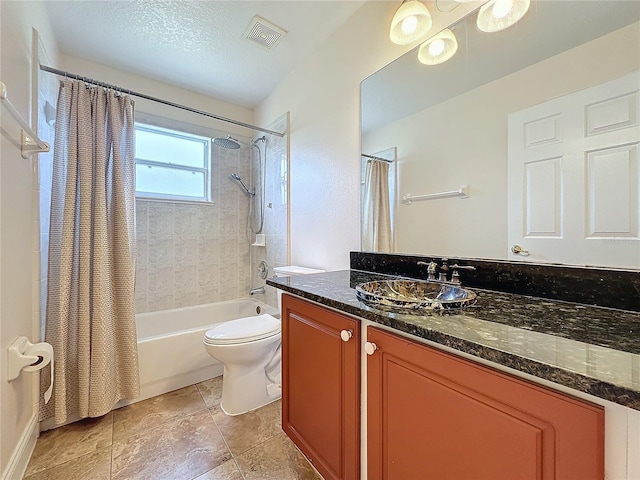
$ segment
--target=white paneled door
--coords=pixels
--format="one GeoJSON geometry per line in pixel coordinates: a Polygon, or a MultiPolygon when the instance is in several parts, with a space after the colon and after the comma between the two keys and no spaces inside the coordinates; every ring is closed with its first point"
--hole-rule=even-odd
{"type": "Polygon", "coordinates": [[[640,268],[639,194],[640,186],[639,148],[640,136],[640,71],[613,81],[567,95],[509,115],[508,124],[508,172],[509,258],[540,262],[558,262],[570,264],[640,268]],[[515,245],[521,246],[521,253],[512,252],[515,245]]]}

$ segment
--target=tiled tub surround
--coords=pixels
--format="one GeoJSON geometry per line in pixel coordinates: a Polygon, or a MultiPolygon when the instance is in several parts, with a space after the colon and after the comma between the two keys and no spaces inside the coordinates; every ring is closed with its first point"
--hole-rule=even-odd
{"type": "MultiPolygon", "coordinates": [[[[265,280],[258,276],[258,267],[261,261],[265,261],[269,269],[269,276],[273,276],[273,267],[287,265],[287,244],[288,240],[287,233],[287,172],[288,166],[287,155],[288,147],[287,136],[281,138],[274,136],[268,137],[266,144],[258,143],[262,151],[263,161],[266,161],[264,224],[262,233],[266,236],[266,247],[251,247],[251,288],[265,286],[265,280]]],[[[275,288],[266,285],[266,295],[255,295],[260,300],[270,305],[277,306],[277,292],[275,288]]],[[[276,131],[288,131],[288,115],[285,115],[267,127],[276,131]]],[[[253,243],[255,235],[251,237],[253,243]]]]}
{"type": "MultiPolygon", "coordinates": [[[[287,184],[288,150],[287,136],[281,138],[267,134],[266,143],[258,142],[266,169],[264,223],[263,232],[266,236],[266,247],[249,247],[256,239],[248,228],[249,197],[230,176],[234,172],[253,186],[256,173],[250,171],[250,153],[256,160],[257,152],[253,147],[230,150],[212,145],[212,203],[184,203],[136,198],[137,260],[136,285],[136,314],[231,300],[247,296],[251,288],[265,286],[265,281],[258,276],[257,269],[261,260],[265,260],[272,275],[273,267],[287,264],[287,184]]],[[[259,300],[277,306],[276,290],[269,286],[265,295],[257,295],[259,300]]],[[[288,115],[284,115],[268,127],[278,131],[288,131],[288,115]]],[[[247,145],[251,139],[239,137],[247,145]]],[[[216,136],[227,136],[217,132],[216,136]]]]}
{"type": "Polygon", "coordinates": [[[455,312],[435,313],[424,315],[389,313],[367,306],[356,298],[355,285],[369,281],[389,278],[385,275],[357,270],[347,270],[295,277],[269,279],[268,283],[285,291],[335,309],[436,343],[557,384],[635,409],[640,409],[640,313],[578,304],[474,288],[471,283],[466,284],[478,294],[477,305],[455,312]]]}
{"type": "Polygon", "coordinates": [[[238,298],[248,294],[250,279],[249,244],[246,232],[246,221],[249,207],[248,198],[235,182],[229,178],[232,173],[237,173],[244,178],[248,178],[249,166],[248,149],[228,150],[212,145],[212,203],[187,203],[155,201],[136,198],[137,269],[136,274],[136,312],[141,313],[216,302],[238,298]]]}
{"type": "MultiPolygon", "coordinates": [[[[212,144],[211,188],[213,203],[186,203],[136,199],[136,228],[138,252],[136,278],[136,314],[231,300],[247,296],[250,289],[265,285],[265,281],[258,276],[258,266],[262,260],[266,261],[271,275],[274,266],[287,265],[287,201],[288,137],[266,136],[266,142],[258,142],[265,173],[265,200],[263,232],[266,236],[266,247],[249,247],[256,240],[248,225],[249,197],[238,184],[228,177],[235,172],[253,185],[257,172],[250,170],[250,155],[256,160],[257,152],[256,148],[225,149],[212,144]]],[[[287,113],[267,127],[279,131],[288,131],[289,118],[287,113]]],[[[268,287],[265,295],[257,295],[258,300],[277,306],[276,289],[268,287]]],[[[251,139],[239,137],[247,145],[251,139]]],[[[217,132],[216,136],[227,136],[217,132]]]]}

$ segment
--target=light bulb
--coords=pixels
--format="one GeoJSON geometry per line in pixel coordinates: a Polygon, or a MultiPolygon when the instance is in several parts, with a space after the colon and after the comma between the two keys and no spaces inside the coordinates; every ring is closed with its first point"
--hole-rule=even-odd
{"type": "Polygon", "coordinates": [[[453,32],[449,29],[445,29],[434,37],[421,45],[418,52],[418,60],[425,65],[436,65],[444,62],[453,57],[458,48],[457,40],[453,32]]]}
{"type": "Polygon", "coordinates": [[[418,25],[418,20],[415,15],[411,15],[403,20],[401,26],[402,31],[403,33],[408,35],[413,33],[416,29],[418,25]]]}
{"type": "Polygon", "coordinates": [[[513,7],[513,0],[496,0],[493,6],[492,13],[495,18],[503,18],[507,16],[511,11],[513,7]]]}
{"type": "Polygon", "coordinates": [[[407,45],[425,36],[432,25],[432,20],[428,9],[420,0],[404,0],[396,12],[392,20],[390,28],[390,39],[395,43],[401,45],[407,45]]]}
{"type": "Polygon", "coordinates": [[[477,26],[480,31],[491,33],[500,31],[510,27],[519,21],[527,12],[530,6],[530,0],[491,0],[479,8],[477,19],[477,26]]]}
{"type": "Polygon", "coordinates": [[[445,46],[445,42],[441,39],[437,39],[435,40],[429,44],[429,52],[432,56],[436,57],[440,55],[441,55],[444,50],[445,46]]]}

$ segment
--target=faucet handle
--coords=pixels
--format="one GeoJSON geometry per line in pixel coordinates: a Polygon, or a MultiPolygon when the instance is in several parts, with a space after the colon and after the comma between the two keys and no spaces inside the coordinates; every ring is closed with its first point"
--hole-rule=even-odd
{"type": "Polygon", "coordinates": [[[467,270],[472,271],[476,270],[476,267],[474,266],[461,266],[457,264],[455,264],[449,267],[452,269],[463,270],[467,270]]]}
{"type": "Polygon", "coordinates": [[[417,264],[420,265],[425,265],[427,266],[428,280],[435,280],[435,276],[438,266],[436,265],[438,264],[433,261],[429,262],[429,263],[421,261],[418,261],[417,264]]]}
{"type": "Polygon", "coordinates": [[[456,264],[449,266],[453,270],[451,278],[451,282],[454,284],[459,285],[461,284],[459,271],[457,270],[462,270],[460,269],[471,271],[476,270],[476,267],[472,266],[461,266],[456,263],[456,264]]]}

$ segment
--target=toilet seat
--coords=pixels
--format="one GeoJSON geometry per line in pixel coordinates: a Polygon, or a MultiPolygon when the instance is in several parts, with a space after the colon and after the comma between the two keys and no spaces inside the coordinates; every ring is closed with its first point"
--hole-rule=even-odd
{"type": "Polygon", "coordinates": [[[281,330],[281,321],[268,314],[262,314],[229,321],[222,323],[208,330],[205,334],[204,343],[211,345],[227,345],[243,343],[260,340],[266,338],[279,334],[281,330]]]}

